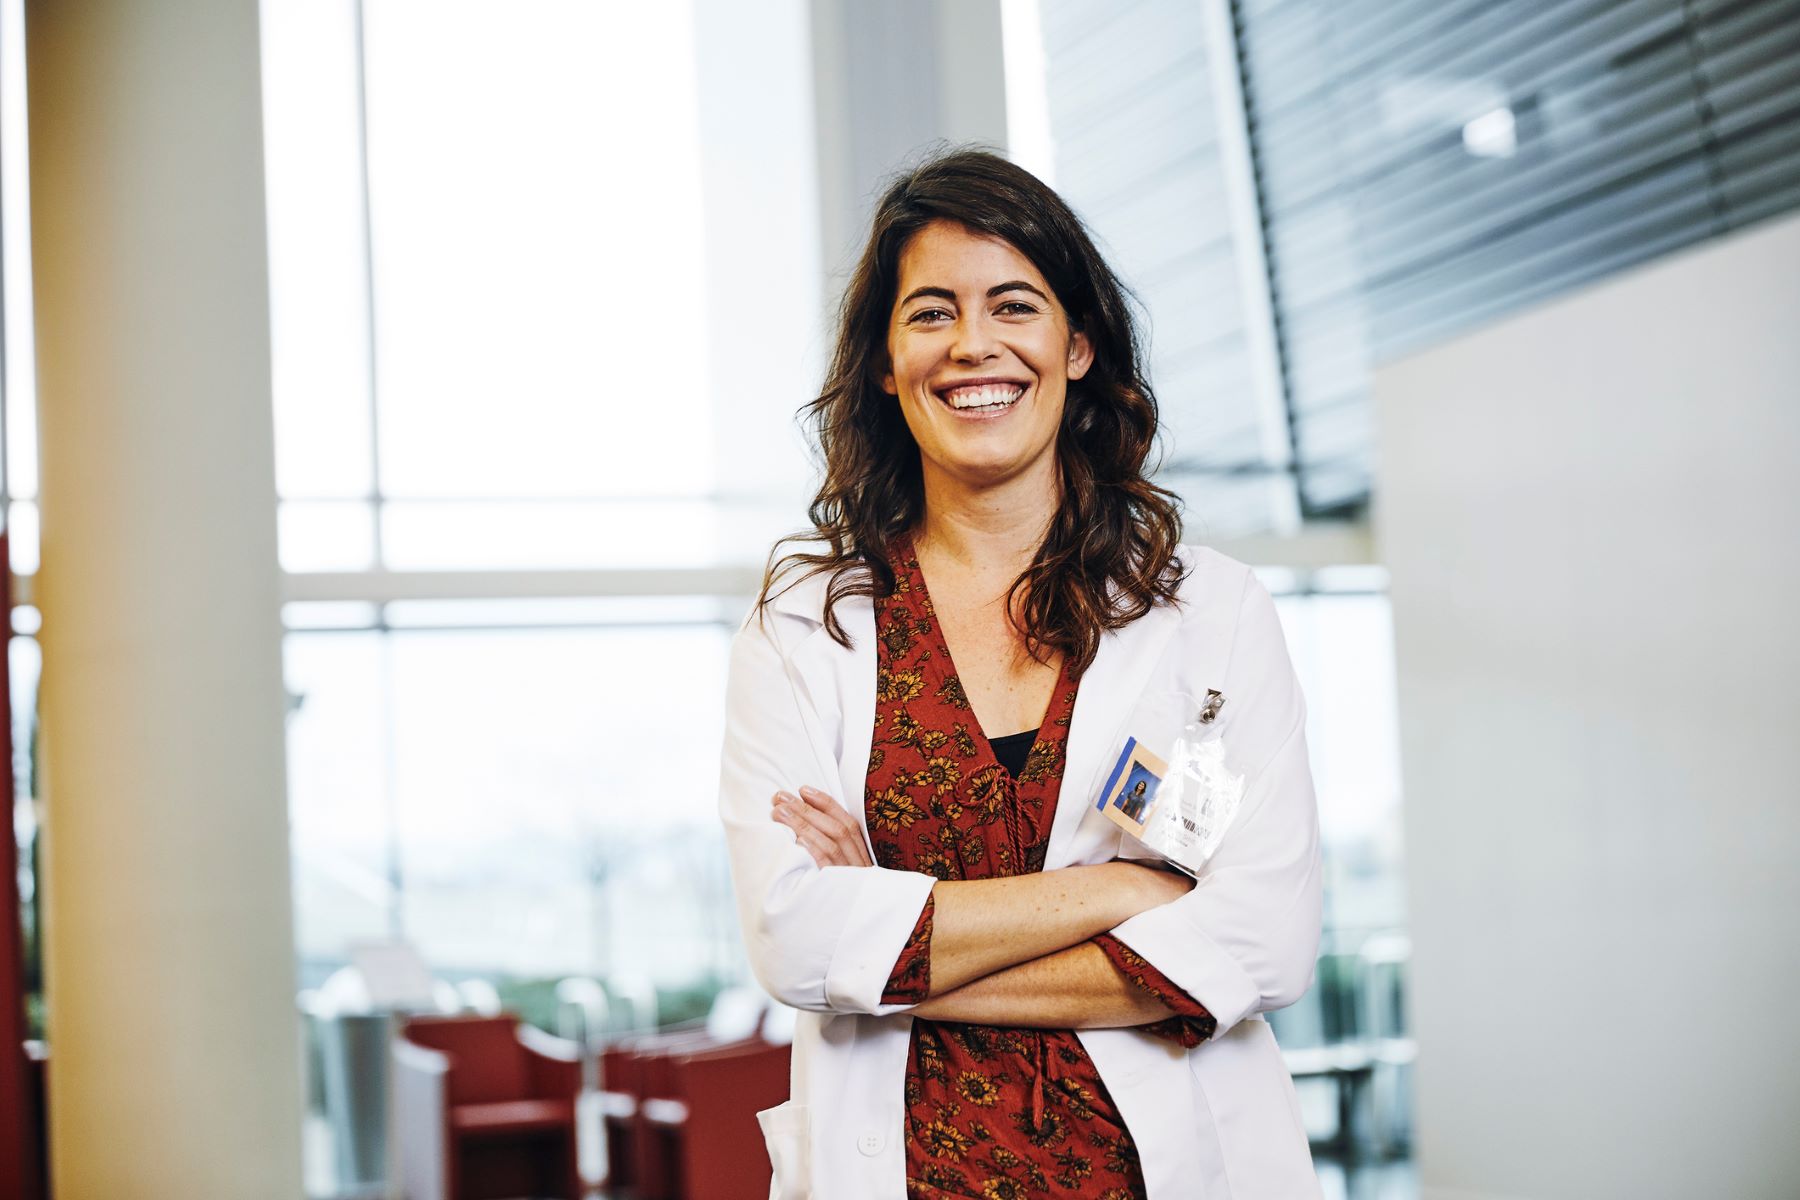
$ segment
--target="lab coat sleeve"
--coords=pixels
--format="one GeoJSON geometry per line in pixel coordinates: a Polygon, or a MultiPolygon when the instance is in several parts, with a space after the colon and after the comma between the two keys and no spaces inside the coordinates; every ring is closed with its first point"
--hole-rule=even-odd
{"type": "MultiPolygon", "coordinates": [[[[771,996],[790,1007],[816,1012],[888,1014],[912,1005],[881,1003],[891,969],[913,930],[936,879],[929,875],[880,867],[819,867],[790,830],[771,818],[772,798],[778,790],[796,791],[804,783],[835,794],[837,776],[821,777],[827,758],[810,741],[797,694],[769,628],[752,616],[733,638],[728,671],[726,728],[722,752],[719,802],[746,951],[756,979],[771,996]]],[[[862,795],[838,800],[860,803],[862,795]]]]}
{"type": "Polygon", "coordinates": [[[1220,734],[1249,767],[1238,814],[1192,890],[1179,899],[1137,915],[1115,927],[1111,932],[1207,1009],[1216,1020],[1215,1039],[1250,1014],[1281,1008],[1296,1002],[1313,983],[1322,919],[1322,869],[1317,808],[1305,736],[1306,705],[1286,648],[1273,599],[1253,574],[1247,571],[1224,691],[1227,703],[1240,705],[1220,734]]]}

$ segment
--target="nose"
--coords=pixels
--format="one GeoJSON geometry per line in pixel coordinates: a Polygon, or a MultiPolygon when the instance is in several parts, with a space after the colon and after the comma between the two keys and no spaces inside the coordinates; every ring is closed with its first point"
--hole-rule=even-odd
{"type": "Polygon", "coordinates": [[[1000,348],[985,312],[975,311],[964,313],[957,321],[950,350],[951,356],[958,362],[975,363],[997,356],[1000,348]]]}

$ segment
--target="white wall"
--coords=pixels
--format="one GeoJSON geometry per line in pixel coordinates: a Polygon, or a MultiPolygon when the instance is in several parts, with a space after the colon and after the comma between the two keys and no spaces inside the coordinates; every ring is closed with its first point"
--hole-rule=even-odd
{"type": "Polygon", "coordinates": [[[1379,431],[1376,537],[1392,578],[1405,780],[1421,1177],[1429,1197],[1778,1197],[1800,1188],[1800,1072],[1791,1029],[1800,987],[1800,561],[1794,553],[1800,477],[1800,219],[1787,218],[1696,248],[1379,370],[1375,385],[1379,431]]]}

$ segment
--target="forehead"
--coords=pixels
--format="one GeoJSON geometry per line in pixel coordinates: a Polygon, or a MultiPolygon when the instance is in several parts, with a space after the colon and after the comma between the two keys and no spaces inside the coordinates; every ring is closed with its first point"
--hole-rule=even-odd
{"type": "Polygon", "coordinates": [[[1029,282],[1049,295],[1050,289],[1032,261],[1008,241],[997,236],[977,232],[953,221],[937,220],[924,227],[909,240],[899,256],[899,287],[896,296],[904,296],[918,286],[942,286],[957,291],[982,291],[997,283],[1013,280],[1029,282]]]}

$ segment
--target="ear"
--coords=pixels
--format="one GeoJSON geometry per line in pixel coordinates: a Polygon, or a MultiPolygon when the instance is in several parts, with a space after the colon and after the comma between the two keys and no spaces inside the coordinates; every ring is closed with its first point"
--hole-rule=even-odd
{"type": "Polygon", "coordinates": [[[1094,355],[1090,340],[1085,333],[1076,330],[1071,338],[1068,356],[1067,377],[1071,380],[1077,380],[1085,376],[1092,363],[1094,355]]]}
{"type": "Polygon", "coordinates": [[[881,379],[881,387],[885,393],[897,396],[898,391],[893,372],[893,360],[891,340],[883,348],[882,358],[886,365],[886,370],[881,379]]]}

